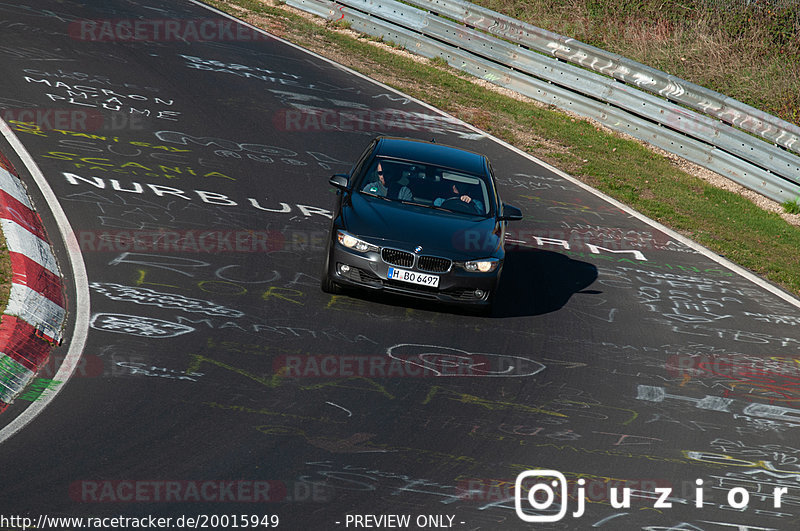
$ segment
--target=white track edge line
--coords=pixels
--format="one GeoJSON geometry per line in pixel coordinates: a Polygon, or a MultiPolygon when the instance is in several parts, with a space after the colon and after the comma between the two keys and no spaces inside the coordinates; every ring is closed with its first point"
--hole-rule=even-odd
{"type": "Polygon", "coordinates": [[[53,380],[61,382],[55,389],[46,391],[17,417],[0,430],[0,445],[20,431],[45,409],[72,377],[84,350],[88,334],[90,310],[88,279],[80,247],[68,219],[55,194],[41,171],[27,150],[5,121],[0,118],[0,132],[10,144],[34,179],[35,183],[41,192],[55,220],[64,243],[74,278],[75,292],[75,320],[68,351],[53,380]]]}

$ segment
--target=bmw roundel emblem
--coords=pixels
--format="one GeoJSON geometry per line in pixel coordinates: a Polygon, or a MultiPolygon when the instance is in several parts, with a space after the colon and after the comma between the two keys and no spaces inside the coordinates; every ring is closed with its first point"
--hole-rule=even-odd
{"type": "Polygon", "coordinates": [[[421,246],[417,246],[415,249],[415,253],[420,253],[423,249],[423,247],[421,246]]]}

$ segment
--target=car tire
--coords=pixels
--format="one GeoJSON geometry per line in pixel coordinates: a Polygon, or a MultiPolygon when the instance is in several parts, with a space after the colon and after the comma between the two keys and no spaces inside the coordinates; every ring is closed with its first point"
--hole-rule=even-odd
{"type": "Polygon", "coordinates": [[[466,305],[461,307],[461,311],[468,315],[479,317],[492,317],[494,314],[495,305],[494,304],[494,295],[492,292],[486,304],[478,305],[466,305]]]}
{"type": "Polygon", "coordinates": [[[321,289],[324,293],[333,294],[338,294],[342,293],[343,289],[341,285],[333,281],[330,277],[330,252],[329,248],[326,252],[326,257],[321,276],[321,289]]]}
{"type": "Polygon", "coordinates": [[[492,317],[494,314],[495,306],[494,302],[495,296],[494,298],[494,293],[491,293],[488,301],[486,305],[481,309],[480,314],[483,317],[492,317]]]}
{"type": "Polygon", "coordinates": [[[482,317],[492,317],[495,312],[495,305],[498,282],[490,292],[487,302],[484,306],[480,307],[478,314],[482,317]]]}
{"type": "Polygon", "coordinates": [[[321,281],[321,290],[326,293],[333,294],[340,294],[343,290],[342,286],[335,282],[331,280],[326,271],[323,275],[321,281]]]}

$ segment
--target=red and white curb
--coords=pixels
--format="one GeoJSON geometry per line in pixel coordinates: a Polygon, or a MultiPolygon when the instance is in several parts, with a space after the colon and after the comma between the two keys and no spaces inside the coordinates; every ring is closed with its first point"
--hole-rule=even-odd
{"type": "Polygon", "coordinates": [[[0,413],[33,379],[37,371],[47,360],[52,346],[61,342],[66,313],[60,271],[48,241],[40,218],[34,210],[26,191],[9,161],[0,153],[0,226],[6,239],[13,275],[8,304],[0,322],[0,413]]]}

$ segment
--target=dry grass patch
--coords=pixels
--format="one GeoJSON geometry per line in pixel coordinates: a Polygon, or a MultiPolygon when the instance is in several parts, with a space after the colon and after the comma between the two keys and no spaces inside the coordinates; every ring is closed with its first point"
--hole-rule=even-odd
{"type": "Polygon", "coordinates": [[[478,4],[529,23],[621,55],[740,100],[800,126],[800,3],[785,6],[766,0],[746,6],[743,2],[713,3],[701,0],[482,0],[473,0],[478,4]]]}

